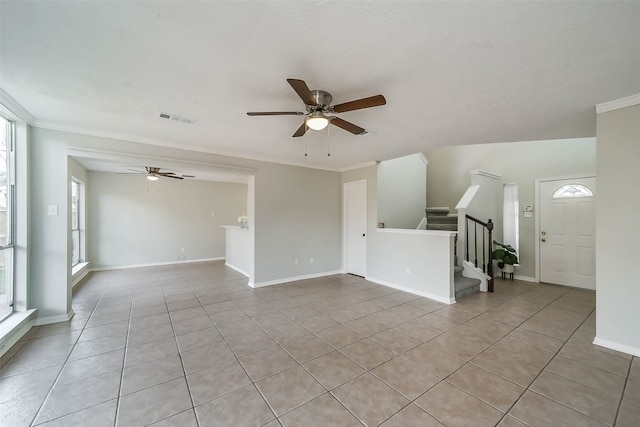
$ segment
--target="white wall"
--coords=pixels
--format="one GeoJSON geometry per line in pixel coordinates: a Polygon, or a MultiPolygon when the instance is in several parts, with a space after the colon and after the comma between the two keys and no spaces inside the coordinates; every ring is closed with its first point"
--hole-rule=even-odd
{"type": "MultiPolygon", "coordinates": [[[[425,153],[429,161],[427,199],[427,206],[445,206],[454,207],[469,185],[468,171],[476,169],[484,170],[501,175],[500,187],[505,183],[517,183],[519,188],[520,211],[520,266],[516,274],[528,277],[535,277],[535,217],[523,218],[522,211],[525,205],[535,205],[535,179],[576,174],[595,173],[596,165],[596,138],[578,138],[574,139],[469,145],[442,148],[425,153]]],[[[501,208],[498,213],[498,220],[494,219],[497,229],[501,231],[501,208]]],[[[502,195],[498,204],[502,207],[502,195]]]]}
{"type": "Polygon", "coordinates": [[[426,205],[427,166],[420,153],[379,162],[377,169],[378,189],[378,222],[383,222],[387,228],[415,229],[424,217],[426,205]]]}
{"type": "Polygon", "coordinates": [[[408,230],[395,230],[391,229],[377,230],[377,166],[370,166],[342,173],[342,183],[360,180],[367,180],[367,279],[386,285],[432,298],[450,304],[453,294],[453,238],[451,233],[443,232],[408,230]],[[406,267],[410,267],[410,274],[406,274],[406,267]]]}
{"type": "Polygon", "coordinates": [[[640,192],[638,188],[640,181],[640,105],[599,114],[597,120],[597,149],[598,163],[597,167],[598,193],[596,205],[596,292],[597,326],[595,343],[640,356],[640,333],[637,328],[640,323],[640,311],[637,306],[640,301],[640,273],[637,264],[640,259],[640,227],[637,214],[640,210],[640,192]]]}
{"type": "Polygon", "coordinates": [[[225,231],[226,237],[226,251],[225,249],[226,256],[225,265],[226,265],[243,274],[250,277],[250,271],[253,260],[253,255],[251,251],[250,240],[250,233],[248,228],[242,228],[238,226],[224,226],[223,230],[225,231]]]}
{"type": "Polygon", "coordinates": [[[68,215],[70,203],[69,198],[70,187],[68,169],[68,159],[64,143],[53,139],[44,137],[39,129],[31,128],[29,141],[30,149],[29,165],[30,213],[29,232],[30,238],[29,267],[29,308],[37,308],[39,321],[59,321],[71,314],[71,268],[70,264],[71,250],[71,237],[68,231],[70,222],[68,215]],[[58,215],[48,216],[47,211],[49,205],[57,207],[58,215]]]}
{"type": "MultiPolygon", "coordinates": [[[[32,128],[30,144],[30,200],[31,204],[30,241],[32,250],[29,261],[31,307],[40,309],[39,315],[43,317],[66,315],[70,309],[71,272],[69,265],[70,249],[68,227],[68,155],[79,152],[121,153],[141,159],[168,159],[197,167],[249,171],[255,176],[255,197],[248,208],[248,215],[253,209],[256,213],[248,219],[252,228],[255,248],[254,279],[256,283],[284,281],[294,277],[337,271],[341,270],[341,193],[339,173],[322,171],[148,145],[125,141],[36,128],[32,128]],[[315,264],[304,263],[294,266],[294,258],[315,257],[315,264]],[[59,205],[59,215],[54,217],[46,215],[48,205],[59,205]]],[[[89,185],[93,192],[93,183],[90,178],[89,185]]]]}
{"type": "Polygon", "coordinates": [[[256,208],[255,221],[255,265],[256,271],[255,286],[276,283],[283,278],[300,277],[341,270],[342,248],[341,227],[341,200],[340,173],[264,163],[256,174],[255,187],[256,208]],[[299,265],[295,265],[295,258],[300,260],[299,265]],[[314,264],[310,263],[310,257],[314,257],[314,264]]]}
{"type": "Polygon", "coordinates": [[[88,213],[91,235],[90,251],[92,268],[115,267],[176,261],[204,259],[225,257],[225,231],[219,226],[236,224],[238,216],[247,212],[247,185],[186,179],[182,180],[163,178],[151,183],[142,175],[129,175],[89,171],[90,191],[88,197],[88,213]]]}
{"type": "Polygon", "coordinates": [[[385,228],[377,231],[371,253],[368,259],[367,279],[379,283],[449,304],[455,301],[455,296],[453,277],[453,255],[454,233],[440,231],[418,230],[402,230],[385,228]]]}

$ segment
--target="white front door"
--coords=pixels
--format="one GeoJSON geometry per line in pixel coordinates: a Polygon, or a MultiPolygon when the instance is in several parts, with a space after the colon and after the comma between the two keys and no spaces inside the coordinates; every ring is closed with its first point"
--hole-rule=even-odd
{"type": "Polygon", "coordinates": [[[595,290],[595,209],[596,181],[595,177],[544,181],[539,182],[539,217],[540,281],[543,282],[595,290]]]}
{"type": "Polygon", "coordinates": [[[361,180],[345,183],[343,187],[344,197],[344,257],[345,271],[362,277],[366,276],[366,230],[367,210],[366,206],[367,198],[367,184],[366,180],[361,180]]]}

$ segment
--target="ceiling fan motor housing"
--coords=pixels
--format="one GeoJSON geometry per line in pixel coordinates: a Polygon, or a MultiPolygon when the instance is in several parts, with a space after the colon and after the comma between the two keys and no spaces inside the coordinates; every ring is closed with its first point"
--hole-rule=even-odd
{"type": "Polygon", "coordinates": [[[332,95],[326,91],[318,90],[311,90],[313,97],[316,102],[316,105],[306,105],[307,111],[311,113],[318,111],[327,112],[331,111],[330,107],[332,100],[332,95]]]}

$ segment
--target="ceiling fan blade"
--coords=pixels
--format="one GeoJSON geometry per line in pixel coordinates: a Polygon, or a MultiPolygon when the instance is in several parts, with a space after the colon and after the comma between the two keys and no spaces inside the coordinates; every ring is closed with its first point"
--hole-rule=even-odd
{"type": "Polygon", "coordinates": [[[171,175],[175,175],[175,173],[173,172],[158,172],[158,175],[166,176],[171,175]]]}
{"type": "Polygon", "coordinates": [[[367,108],[384,105],[387,103],[383,95],[377,95],[375,96],[369,97],[340,104],[333,106],[333,112],[339,113],[367,108]]]}
{"type": "Polygon", "coordinates": [[[306,132],[307,129],[306,120],[291,137],[299,137],[303,136],[306,132]]]}
{"type": "Polygon", "coordinates": [[[356,135],[358,135],[366,133],[366,130],[354,124],[344,120],[337,117],[333,117],[330,122],[330,123],[356,135]]]}
{"type": "Polygon", "coordinates": [[[162,174],[159,176],[170,178],[182,180],[185,178],[179,176],[167,175],[162,174]]]}
{"type": "Polygon", "coordinates": [[[142,174],[147,173],[147,172],[134,169],[128,168],[127,169],[127,170],[138,173],[142,174]]]}
{"type": "Polygon", "coordinates": [[[293,79],[287,79],[288,82],[296,92],[301,99],[302,99],[305,104],[315,106],[317,105],[316,101],[307,85],[303,80],[293,79]]]}
{"type": "Polygon", "coordinates": [[[249,116],[267,116],[286,115],[303,115],[306,113],[300,112],[247,112],[248,117],[249,116]]]}

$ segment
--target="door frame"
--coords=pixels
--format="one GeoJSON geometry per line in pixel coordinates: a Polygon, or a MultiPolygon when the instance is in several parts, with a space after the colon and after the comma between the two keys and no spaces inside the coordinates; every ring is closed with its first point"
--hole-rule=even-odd
{"type": "MultiPolygon", "coordinates": [[[[342,227],[343,239],[342,250],[343,254],[342,261],[342,270],[346,275],[347,271],[347,263],[349,246],[348,241],[349,228],[348,225],[348,193],[347,188],[358,185],[364,185],[365,197],[365,219],[364,217],[366,231],[368,227],[367,207],[368,197],[368,183],[366,179],[361,179],[359,180],[349,181],[343,183],[343,214],[342,227]]],[[[367,248],[365,243],[365,252],[364,256],[365,262],[364,268],[366,277],[367,267],[367,248]]]]}
{"type": "Polygon", "coordinates": [[[541,265],[540,258],[540,219],[541,215],[540,208],[540,186],[542,182],[589,178],[596,178],[596,173],[585,173],[581,174],[578,174],[559,176],[540,178],[535,179],[535,203],[534,207],[535,223],[535,278],[535,282],[540,284],[540,275],[541,277],[540,269],[541,265]]]}

